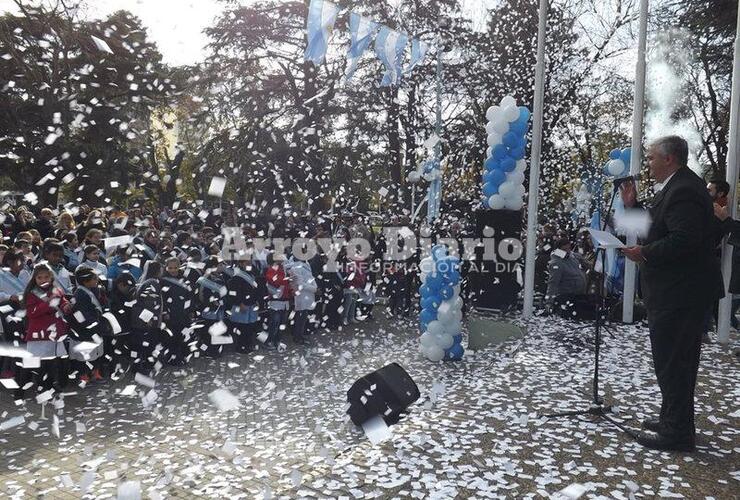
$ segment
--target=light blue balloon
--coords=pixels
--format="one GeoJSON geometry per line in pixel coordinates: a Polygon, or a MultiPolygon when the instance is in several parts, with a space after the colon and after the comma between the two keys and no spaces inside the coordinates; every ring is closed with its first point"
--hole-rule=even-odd
{"type": "Polygon", "coordinates": [[[523,106],[519,106],[519,116],[517,120],[517,121],[521,121],[526,123],[529,119],[531,115],[530,111],[527,107],[523,106]]]}
{"type": "Polygon", "coordinates": [[[613,160],[620,159],[621,155],[621,151],[617,148],[618,149],[613,149],[609,154],[609,158],[613,160]]]}
{"type": "Polygon", "coordinates": [[[508,157],[501,161],[502,170],[505,172],[512,172],[516,167],[516,161],[513,157],[508,157]]]}
{"type": "Polygon", "coordinates": [[[483,186],[482,190],[484,195],[489,197],[495,194],[498,194],[498,186],[496,185],[491,182],[486,182],[483,186]]]}
{"type": "Polygon", "coordinates": [[[629,167],[631,159],[631,148],[627,148],[623,149],[620,154],[620,159],[629,167]]]}

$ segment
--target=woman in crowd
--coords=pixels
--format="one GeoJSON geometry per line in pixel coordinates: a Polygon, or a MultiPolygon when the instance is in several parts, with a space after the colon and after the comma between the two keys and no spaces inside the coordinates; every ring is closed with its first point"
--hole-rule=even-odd
{"type": "Polygon", "coordinates": [[[76,225],[74,219],[70,213],[66,211],[62,211],[59,216],[55,228],[55,237],[60,240],[67,234],[71,232],[75,233],[76,229],[76,225]]]}

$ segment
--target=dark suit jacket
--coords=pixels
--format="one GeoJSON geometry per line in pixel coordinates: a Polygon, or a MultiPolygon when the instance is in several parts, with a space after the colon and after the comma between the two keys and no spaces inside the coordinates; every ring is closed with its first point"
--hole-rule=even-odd
{"type": "Polygon", "coordinates": [[[643,243],[643,254],[646,260],[640,267],[641,288],[647,309],[672,309],[693,306],[703,301],[708,305],[724,295],[719,263],[714,253],[720,224],[714,215],[712,201],[707,191],[703,180],[687,168],[680,168],[653,200],[650,209],[652,223],[647,237],[643,243]]]}

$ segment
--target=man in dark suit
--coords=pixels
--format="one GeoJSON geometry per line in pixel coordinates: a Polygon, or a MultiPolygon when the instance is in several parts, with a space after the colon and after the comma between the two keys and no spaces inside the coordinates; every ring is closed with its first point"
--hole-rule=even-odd
{"type": "MultiPolygon", "coordinates": [[[[638,437],[638,442],[646,447],[665,450],[691,451],[695,448],[694,395],[705,316],[714,302],[723,295],[723,286],[718,262],[713,253],[718,229],[711,199],[702,180],[687,167],[688,147],[685,140],[675,135],[656,140],[648,149],[646,158],[655,181],[656,194],[649,207],[652,223],[646,239],[640,245],[622,249],[625,256],[640,265],[640,286],[647,310],[653,361],[662,399],[660,417],[643,421],[644,430],[638,437]]],[[[626,207],[638,207],[635,184],[625,182],[620,190],[626,207]]]]}

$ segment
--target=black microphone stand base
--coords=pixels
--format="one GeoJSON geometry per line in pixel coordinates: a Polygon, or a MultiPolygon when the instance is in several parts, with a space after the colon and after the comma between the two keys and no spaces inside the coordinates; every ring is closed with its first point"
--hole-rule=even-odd
{"type": "Polygon", "coordinates": [[[548,418],[574,417],[579,416],[594,416],[605,420],[613,425],[633,438],[637,439],[637,434],[634,430],[624,426],[622,423],[612,418],[611,415],[614,414],[612,405],[603,405],[603,401],[599,401],[588,408],[583,410],[575,410],[551,413],[541,415],[541,417],[548,418]]]}

